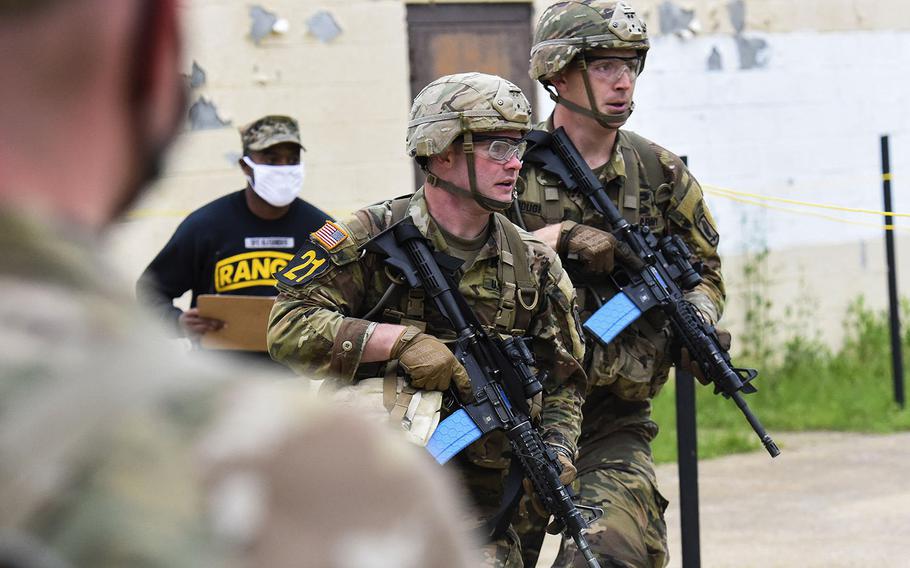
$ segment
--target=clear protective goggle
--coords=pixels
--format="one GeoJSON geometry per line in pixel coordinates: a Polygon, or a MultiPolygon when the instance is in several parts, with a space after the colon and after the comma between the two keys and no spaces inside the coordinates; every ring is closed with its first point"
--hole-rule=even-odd
{"type": "Polygon", "coordinates": [[[522,159],[527,147],[527,143],[524,138],[520,139],[503,136],[473,135],[473,142],[477,145],[477,149],[483,152],[486,157],[496,162],[505,163],[509,161],[515,156],[518,160],[522,159]]]}
{"type": "Polygon", "coordinates": [[[642,64],[642,57],[619,57],[613,56],[593,57],[587,56],[585,59],[585,64],[588,71],[609,81],[614,82],[618,80],[624,71],[628,71],[630,80],[634,81],[640,72],[642,64]]]}

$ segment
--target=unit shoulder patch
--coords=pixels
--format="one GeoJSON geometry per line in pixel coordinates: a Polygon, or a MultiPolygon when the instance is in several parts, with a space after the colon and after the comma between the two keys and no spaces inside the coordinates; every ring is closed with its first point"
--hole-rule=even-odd
{"type": "Polygon", "coordinates": [[[308,243],[299,251],[283,270],[276,272],[274,276],[277,281],[286,285],[294,287],[304,285],[328,269],[331,264],[328,253],[319,246],[313,243],[308,243]]]}
{"type": "Polygon", "coordinates": [[[702,203],[700,203],[696,213],[695,225],[704,238],[712,247],[716,248],[719,242],[719,235],[713,224],[709,219],[702,203]]]}
{"type": "Polygon", "coordinates": [[[326,221],[322,227],[309,235],[326,250],[330,252],[334,249],[339,247],[349,236],[348,232],[341,226],[331,221],[326,221]]]}

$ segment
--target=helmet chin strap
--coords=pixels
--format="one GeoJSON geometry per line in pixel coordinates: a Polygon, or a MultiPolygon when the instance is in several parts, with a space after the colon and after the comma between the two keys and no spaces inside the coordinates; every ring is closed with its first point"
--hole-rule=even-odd
{"type": "Polygon", "coordinates": [[[559,96],[555,90],[550,90],[552,85],[544,85],[550,97],[555,103],[563,106],[576,113],[592,118],[604,128],[609,128],[616,129],[622,126],[628,120],[634,109],[634,101],[630,104],[629,109],[622,113],[618,114],[607,114],[599,111],[593,92],[588,72],[584,50],[578,58],[579,65],[588,99],[589,107],[586,108],[576,103],[559,96]]]}
{"type": "Polygon", "coordinates": [[[471,132],[466,130],[464,134],[463,150],[466,157],[470,189],[466,189],[451,182],[440,178],[427,168],[425,168],[427,175],[427,182],[434,186],[444,190],[453,195],[470,197],[485,210],[493,212],[500,212],[510,208],[512,200],[506,202],[493,199],[483,195],[477,190],[474,154],[473,136],[471,132]]]}

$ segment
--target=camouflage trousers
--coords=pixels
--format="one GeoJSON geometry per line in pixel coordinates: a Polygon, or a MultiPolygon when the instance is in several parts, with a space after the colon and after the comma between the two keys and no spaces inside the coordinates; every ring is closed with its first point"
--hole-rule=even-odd
{"type": "MultiPolygon", "coordinates": [[[[578,463],[579,476],[574,486],[582,504],[600,506],[605,514],[586,531],[586,539],[603,567],[663,568],[669,561],[664,513],[668,502],[657,490],[652,457],[647,436],[636,429],[616,431],[593,442],[581,445],[578,463]]],[[[530,567],[536,566],[547,520],[534,513],[533,508],[522,502],[515,525],[520,536],[524,565],[530,567]]],[[[572,539],[564,537],[553,568],[584,567],[586,563],[572,539]]]]}
{"type": "MultiPolygon", "coordinates": [[[[456,458],[458,472],[468,493],[473,509],[474,515],[469,521],[474,530],[483,531],[486,527],[486,523],[498,510],[501,504],[504,480],[507,470],[480,467],[465,459],[456,458]]],[[[482,566],[490,568],[523,568],[519,537],[514,528],[510,526],[502,535],[493,540],[484,535],[480,535],[485,543],[481,550],[482,566]]]]}

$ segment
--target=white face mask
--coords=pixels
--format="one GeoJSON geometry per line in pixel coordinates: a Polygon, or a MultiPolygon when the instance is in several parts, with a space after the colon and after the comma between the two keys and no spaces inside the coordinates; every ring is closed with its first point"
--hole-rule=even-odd
{"type": "Polygon", "coordinates": [[[243,160],[253,171],[253,177],[246,176],[253,190],[264,200],[271,205],[277,207],[283,207],[289,205],[301,191],[305,174],[303,164],[283,166],[273,166],[254,163],[248,156],[243,156],[243,160]]]}

